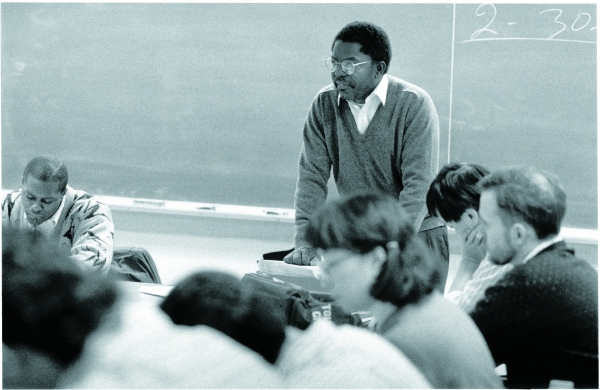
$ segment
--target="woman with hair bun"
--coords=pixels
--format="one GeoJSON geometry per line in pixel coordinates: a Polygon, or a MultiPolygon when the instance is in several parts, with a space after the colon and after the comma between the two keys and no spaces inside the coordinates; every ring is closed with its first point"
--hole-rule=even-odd
{"type": "Polygon", "coordinates": [[[374,317],[373,329],[399,348],[423,373],[434,388],[502,388],[502,382],[494,370],[494,361],[483,337],[469,316],[454,304],[444,299],[439,291],[440,277],[439,264],[415,232],[406,214],[396,200],[385,195],[365,193],[327,203],[311,220],[306,237],[321,256],[320,266],[332,285],[332,291],[339,303],[351,311],[370,311],[374,317]]]}

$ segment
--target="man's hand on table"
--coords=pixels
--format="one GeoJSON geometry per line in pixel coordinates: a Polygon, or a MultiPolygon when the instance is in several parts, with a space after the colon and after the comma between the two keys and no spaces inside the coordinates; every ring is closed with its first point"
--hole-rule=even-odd
{"type": "Polygon", "coordinates": [[[298,265],[311,265],[311,261],[316,257],[316,251],[314,248],[306,247],[298,247],[300,248],[295,248],[295,250],[283,258],[283,262],[298,265]]]}

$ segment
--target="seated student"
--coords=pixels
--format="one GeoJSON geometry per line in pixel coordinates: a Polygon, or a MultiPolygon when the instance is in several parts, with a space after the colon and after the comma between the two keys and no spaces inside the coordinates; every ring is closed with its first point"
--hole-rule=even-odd
{"type": "Polygon", "coordinates": [[[192,274],[177,284],[159,307],[177,324],[191,326],[206,325],[216,329],[249,348],[261,354],[266,361],[276,365],[290,387],[295,388],[430,388],[429,383],[413,364],[395,347],[382,338],[366,330],[351,326],[336,326],[329,321],[317,321],[304,331],[290,327],[286,330],[284,320],[275,314],[276,310],[254,293],[250,286],[242,284],[238,278],[225,272],[205,271],[192,274]]]}
{"type": "Polygon", "coordinates": [[[434,388],[501,388],[502,384],[494,369],[494,362],[483,337],[471,319],[458,307],[445,299],[436,288],[440,282],[438,266],[425,245],[417,236],[405,212],[394,199],[383,195],[368,193],[353,196],[328,203],[311,220],[306,236],[313,247],[318,248],[322,259],[320,263],[324,273],[331,279],[333,292],[341,304],[351,311],[359,310],[372,312],[375,318],[376,330],[400,349],[423,373],[434,388]]]}
{"type": "Polygon", "coordinates": [[[486,235],[490,261],[496,264],[513,264],[514,268],[493,286],[486,290],[484,299],[478,302],[471,316],[484,336],[497,364],[506,363],[507,375],[506,386],[527,388],[548,387],[551,379],[572,381],[576,387],[598,388],[598,273],[587,261],[577,258],[560,236],[561,223],[566,211],[566,195],[557,179],[551,175],[532,167],[500,169],[482,180],[479,213],[486,235]]]}
{"type": "Polygon", "coordinates": [[[4,228],[2,236],[2,331],[3,353],[3,388],[53,388],[70,367],[79,359],[87,339],[99,326],[111,310],[118,296],[115,286],[107,280],[96,275],[83,272],[74,262],[61,254],[41,237],[28,233],[4,228]]]}
{"type": "Polygon", "coordinates": [[[268,302],[264,302],[256,295],[236,277],[226,273],[215,271],[206,271],[192,274],[177,284],[161,304],[160,308],[168,315],[175,324],[189,326],[206,325],[218,330],[249,348],[259,353],[270,363],[275,363],[285,336],[285,321],[268,302]]]}
{"type": "Polygon", "coordinates": [[[286,384],[276,368],[257,353],[245,347],[220,331],[208,326],[185,326],[175,325],[168,315],[159,308],[160,298],[140,293],[136,290],[126,290],[118,308],[114,325],[105,327],[91,338],[82,357],[61,384],[63,388],[120,389],[170,389],[267,388],[282,389],[286,384]]]}
{"type": "Polygon", "coordinates": [[[488,169],[478,164],[468,163],[452,163],[444,166],[433,181],[427,194],[426,202],[429,213],[440,217],[460,236],[462,245],[462,258],[457,272],[448,290],[447,298],[456,303],[466,311],[470,312],[481,298],[488,287],[496,282],[513,267],[512,264],[500,265],[493,264],[486,257],[486,248],[485,235],[479,219],[478,212],[480,193],[477,183],[489,173],[488,169]]]}
{"type": "Polygon", "coordinates": [[[65,164],[53,157],[45,156],[38,156],[30,160],[23,172],[21,189],[7,195],[2,205],[2,228],[9,226],[24,230],[34,230],[44,235],[64,252],[80,262],[87,269],[91,269],[106,275],[109,269],[113,254],[114,228],[110,209],[94,197],[82,191],[75,190],[68,185],[68,172],[65,164]]]}

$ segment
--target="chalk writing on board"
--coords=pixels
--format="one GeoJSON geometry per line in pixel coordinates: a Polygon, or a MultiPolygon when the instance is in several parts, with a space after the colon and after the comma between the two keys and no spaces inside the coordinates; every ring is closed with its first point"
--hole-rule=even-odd
{"type": "Polygon", "coordinates": [[[475,11],[475,15],[483,20],[484,26],[478,29],[471,34],[470,39],[461,41],[460,43],[488,40],[538,40],[571,42],[596,44],[596,41],[587,36],[576,37],[577,33],[583,34],[588,31],[595,31],[597,28],[591,14],[586,12],[581,12],[574,16],[566,16],[561,8],[550,8],[544,9],[537,15],[526,15],[530,17],[530,23],[536,23],[550,29],[551,33],[546,36],[531,36],[523,37],[509,36],[505,33],[499,32],[505,23],[508,26],[519,26],[518,22],[512,21],[504,23],[498,20],[499,13],[495,5],[491,3],[485,3],[478,6],[475,11]],[[566,33],[574,33],[567,36],[566,33]]]}

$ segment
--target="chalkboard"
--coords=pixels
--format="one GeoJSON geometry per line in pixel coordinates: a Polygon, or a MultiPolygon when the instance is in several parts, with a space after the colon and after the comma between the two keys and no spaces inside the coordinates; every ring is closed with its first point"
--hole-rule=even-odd
{"type": "Polygon", "coordinates": [[[597,81],[596,4],[579,5],[543,4],[515,5],[472,4],[457,6],[453,58],[452,121],[450,129],[450,155],[453,160],[479,161],[493,168],[509,165],[528,164],[553,172],[559,177],[567,193],[568,204],[566,225],[597,229],[598,199],[597,172],[597,81]]]}
{"type": "Polygon", "coordinates": [[[333,37],[342,26],[353,20],[369,20],[383,27],[390,36],[393,54],[389,73],[413,82],[428,91],[437,106],[441,125],[441,163],[466,159],[493,167],[526,162],[557,173],[564,182],[569,198],[567,225],[597,229],[596,86],[596,5],[370,4],[278,4],[2,3],[2,188],[18,188],[25,163],[35,154],[50,153],[66,161],[73,186],[94,194],[292,208],[303,122],[316,91],[331,82],[322,60],[329,56],[333,37]]]}

